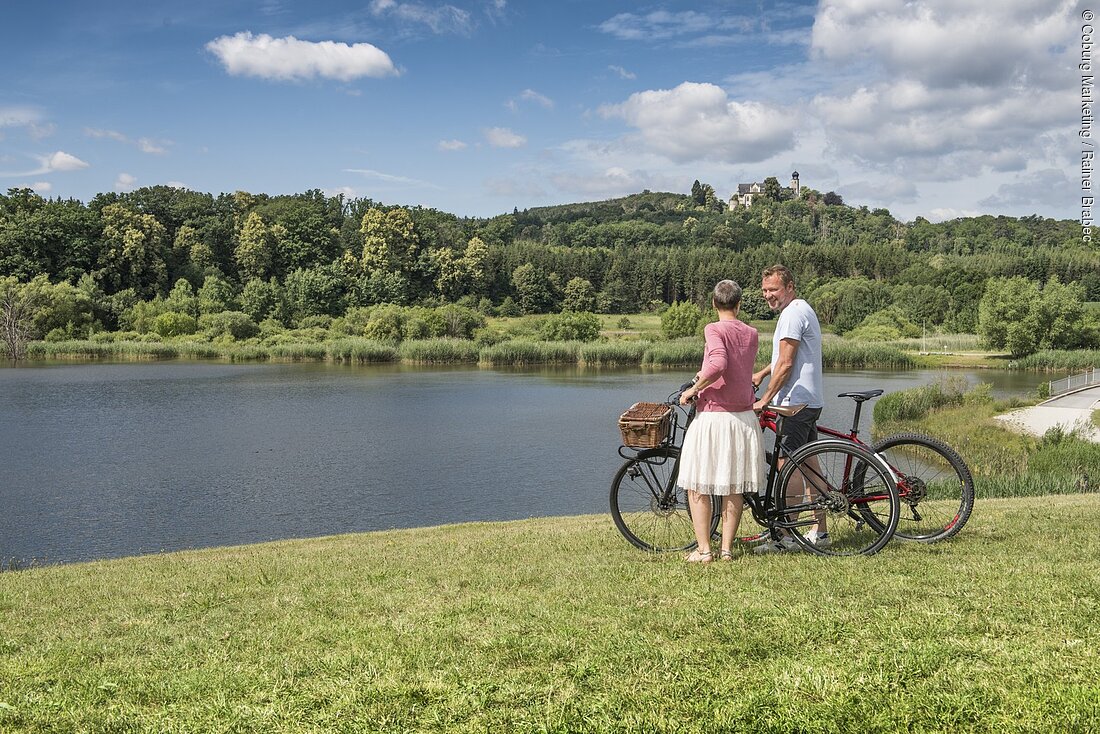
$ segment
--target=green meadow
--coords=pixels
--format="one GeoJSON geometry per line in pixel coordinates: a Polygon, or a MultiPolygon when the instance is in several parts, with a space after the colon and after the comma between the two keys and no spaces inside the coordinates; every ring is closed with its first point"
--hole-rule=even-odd
{"type": "Polygon", "coordinates": [[[840,560],[799,555],[754,556],[703,566],[639,552],[618,536],[607,515],[451,526],[288,541],[0,573],[0,730],[7,732],[771,732],[1092,732],[1100,730],[1100,593],[1096,581],[1095,540],[1100,494],[981,500],[965,530],[953,541],[932,545],[893,543],[877,556],[840,560]]]}

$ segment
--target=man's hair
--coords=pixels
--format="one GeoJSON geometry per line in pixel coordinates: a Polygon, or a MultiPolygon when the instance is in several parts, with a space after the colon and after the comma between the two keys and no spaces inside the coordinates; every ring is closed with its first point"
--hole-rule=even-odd
{"type": "Polygon", "coordinates": [[[780,279],[784,286],[795,286],[795,280],[792,271],[784,265],[777,264],[764,269],[762,276],[762,280],[774,276],[779,276],[780,279]]]}
{"type": "Polygon", "coordinates": [[[742,297],[743,290],[735,281],[726,279],[719,282],[715,286],[713,294],[714,304],[716,308],[726,311],[732,311],[738,307],[742,297]]]}

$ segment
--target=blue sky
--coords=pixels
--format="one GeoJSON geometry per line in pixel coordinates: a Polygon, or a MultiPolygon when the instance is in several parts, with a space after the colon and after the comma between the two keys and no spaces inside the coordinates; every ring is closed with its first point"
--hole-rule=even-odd
{"type": "Polygon", "coordinates": [[[488,216],[536,206],[604,199],[648,189],[687,192],[697,178],[728,199],[737,184],[800,171],[802,184],[843,195],[847,203],[889,208],[900,219],[942,219],[982,213],[1076,218],[1078,198],[1081,6],[1057,0],[901,0],[742,1],[709,3],[480,0],[253,1],[222,0],[23,3],[5,1],[0,33],[4,72],[0,85],[0,190],[27,185],[42,195],[89,199],[97,193],[168,183],[206,192],[292,193],[315,189],[398,204],[429,206],[464,216],[488,216]]]}

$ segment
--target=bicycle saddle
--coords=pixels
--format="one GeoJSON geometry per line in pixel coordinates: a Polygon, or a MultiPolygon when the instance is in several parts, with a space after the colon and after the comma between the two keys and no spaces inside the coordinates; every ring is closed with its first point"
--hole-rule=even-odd
{"type": "Polygon", "coordinates": [[[885,391],[881,389],[866,391],[858,392],[848,392],[839,394],[838,397],[850,397],[858,403],[881,396],[885,391]]]}
{"type": "Polygon", "coordinates": [[[767,405],[764,409],[774,412],[779,416],[788,417],[795,415],[805,408],[807,404],[794,404],[790,405],[784,406],[767,405]]]}

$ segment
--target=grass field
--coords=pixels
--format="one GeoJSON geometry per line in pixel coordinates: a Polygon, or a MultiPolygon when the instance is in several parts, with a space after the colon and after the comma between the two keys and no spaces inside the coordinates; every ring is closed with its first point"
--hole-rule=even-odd
{"type": "Polygon", "coordinates": [[[795,555],[741,558],[704,567],[634,551],[614,530],[607,516],[543,519],[342,536],[0,573],[0,730],[7,732],[603,732],[1100,732],[1100,601],[1095,550],[1100,494],[981,501],[959,538],[939,545],[893,544],[875,557],[841,560],[795,555]]]}

